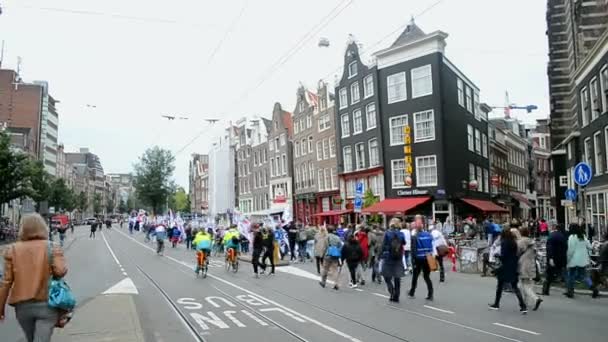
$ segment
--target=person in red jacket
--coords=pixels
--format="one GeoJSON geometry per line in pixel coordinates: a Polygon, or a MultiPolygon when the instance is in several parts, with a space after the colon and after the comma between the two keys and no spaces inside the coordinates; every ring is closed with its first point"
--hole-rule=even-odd
{"type": "Polygon", "coordinates": [[[366,227],[358,230],[356,234],[356,237],[362,250],[362,257],[359,268],[358,276],[358,280],[360,285],[365,285],[365,273],[368,267],[369,253],[369,239],[368,234],[370,229],[366,227]]]}

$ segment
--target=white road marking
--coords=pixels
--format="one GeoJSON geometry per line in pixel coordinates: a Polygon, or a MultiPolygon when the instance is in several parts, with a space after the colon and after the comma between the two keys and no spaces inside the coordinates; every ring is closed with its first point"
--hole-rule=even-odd
{"type": "Polygon", "coordinates": [[[122,274],[125,276],[129,275],[127,273],[123,271],[122,274]]]}
{"type": "Polygon", "coordinates": [[[121,263],[120,262],[116,256],[114,252],[110,246],[103,232],[102,233],[102,237],[107,247],[115,261],[118,266],[120,267],[121,263]]]}
{"type": "Polygon", "coordinates": [[[424,307],[432,310],[449,314],[454,314],[455,312],[438,308],[431,306],[427,305],[424,305],[424,307]]]}
{"type": "Polygon", "coordinates": [[[306,323],[307,322],[303,319],[291,313],[286,311],[281,308],[272,307],[270,308],[262,308],[258,310],[261,312],[269,312],[273,311],[280,312],[286,315],[287,316],[292,318],[297,321],[302,323],[306,323]]]}
{"type": "Polygon", "coordinates": [[[242,313],[246,315],[250,318],[258,323],[262,326],[268,326],[268,324],[258,317],[250,312],[246,310],[241,310],[242,313]]]}
{"type": "Polygon", "coordinates": [[[542,334],[536,332],[519,328],[503,324],[499,323],[493,323],[493,325],[494,325],[510,329],[526,333],[533,335],[535,335],[537,336],[542,334]]]}
{"type": "Polygon", "coordinates": [[[359,292],[363,292],[365,290],[359,289],[354,289],[354,290],[359,292]]]}
{"type": "Polygon", "coordinates": [[[387,299],[391,297],[388,296],[383,294],[377,293],[372,293],[373,295],[383,298],[387,298],[387,299]]]}
{"type": "Polygon", "coordinates": [[[132,280],[130,278],[126,278],[116,284],[105,291],[102,294],[106,295],[111,294],[138,294],[138,291],[132,280]]]}
{"type": "Polygon", "coordinates": [[[229,319],[238,327],[244,328],[247,326],[244,324],[235,317],[234,316],[235,313],[237,313],[237,311],[224,311],[224,315],[229,319]]]}
{"type": "MultiPolygon", "coordinates": [[[[364,342],[352,336],[351,336],[346,333],[336,329],[310,317],[304,315],[294,310],[288,308],[278,303],[264,297],[256,293],[214,275],[208,273],[208,276],[225,284],[261,299],[294,314],[299,316],[320,327],[346,339],[352,342],[364,342]]],[[[155,253],[156,251],[152,248],[144,244],[132,237],[118,230],[118,232],[143,247],[155,253]]],[[[169,256],[164,256],[169,260],[171,260],[178,264],[182,265],[189,269],[191,269],[195,266],[169,256]]],[[[190,314],[194,318],[193,313],[190,314]]]]}

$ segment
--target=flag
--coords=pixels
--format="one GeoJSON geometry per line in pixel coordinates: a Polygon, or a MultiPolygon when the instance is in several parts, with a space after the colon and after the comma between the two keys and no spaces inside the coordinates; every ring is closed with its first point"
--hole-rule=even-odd
{"type": "Polygon", "coordinates": [[[307,102],[317,110],[318,108],[318,102],[319,102],[317,94],[316,94],[309,90],[306,90],[306,92],[307,102]]]}

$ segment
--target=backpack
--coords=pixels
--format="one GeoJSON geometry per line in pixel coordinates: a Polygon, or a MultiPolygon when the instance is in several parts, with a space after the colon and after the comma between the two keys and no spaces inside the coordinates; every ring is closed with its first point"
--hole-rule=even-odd
{"type": "Polygon", "coordinates": [[[331,246],[330,241],[328,236],[328,243],[327,256],[336,258],[340,258],[341,256],[341,248],[338,246],[332,245],[331,246]]]}
{"type": "Polygon", "coordinates": [[[389,254],[392,259],[398,259],[402,257],[402,241],[399,236],[398,232],[394,232],[391,237],[390,241],[390,245],[389,254]]]}

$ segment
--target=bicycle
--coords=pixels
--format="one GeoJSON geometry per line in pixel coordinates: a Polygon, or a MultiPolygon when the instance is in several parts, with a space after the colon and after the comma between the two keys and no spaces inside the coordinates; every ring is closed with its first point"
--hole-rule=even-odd
{"type": "Polygon", "coordinates": [[[231,267],[235,274],[238,270],[238,265],[239,267],[236,249],[231,247],[230,249],[229,247],[226,253],[226,259],[225,263],[226,271],[230,271],[231,267]]]}
{"type": "Polygon", "coordinates": [[[197,278],[201,273],[202,278],[206,278],[208,270],[209,262],[209,258],[206,251],[198,251],[196,252],[197,260],[197,272],[196,270],[197,278]]]}

